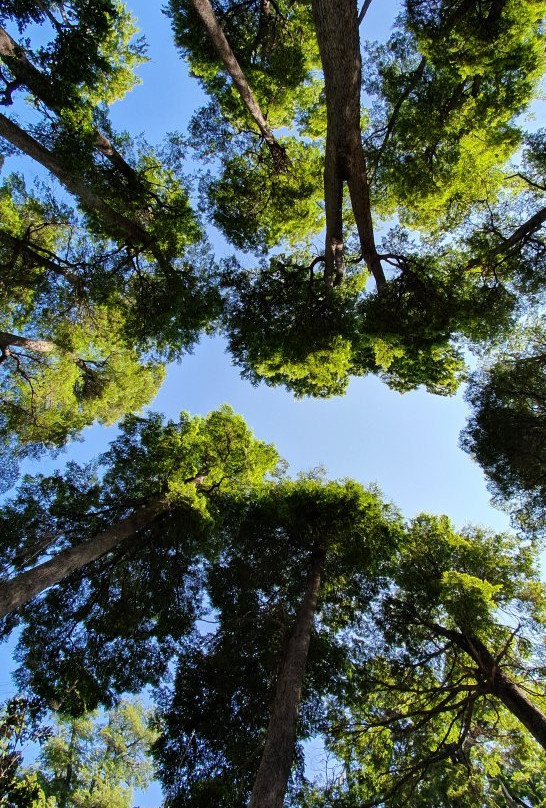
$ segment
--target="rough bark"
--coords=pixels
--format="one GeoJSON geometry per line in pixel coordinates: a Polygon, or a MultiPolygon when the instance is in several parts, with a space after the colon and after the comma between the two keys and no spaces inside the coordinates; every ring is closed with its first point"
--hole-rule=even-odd
{"type": "MultiPolygon", "coordinates": [[[[6,64],[16,80],[18,85],[23,85],[37,98],[53,111],[59,113],[64,105],[57,95],[49,79],[30,61],[22,47],[18,45],[6,31],[0,27],[0,59],[6,64]]],[[[95,144],[96,149],[107,158],[132,185],[140,187],[142,183],[138,173],[127,163],[108,138],[97,130],[95,144]]]]}
{"type": "Polygon", "coordinates": [[[39,565],[33,569],[19,574],[9,581],[0,585],[0,618],[26,603],[47,588],[59,582],[76,570],[104,555],[125,540],[134,535],[154,521],[168,506],[165,500],[159,499],[138,510],[88,541],[58,553],[55,557],[39,565]]]}
{"type": "Polygon", "coordinates": [[[138,246],[146,245],[150,240],[145,230],[137,224],[116,211],[101,198],[86,184],[84,180],[65,169],[59,162],[57,157],[16,124],[4,115],[0,113],[0,135],[43,166],[55,176],[84,206],[97,212],[119,236],[138,246]]]}
{"type": "Polygon", "coordinates": [[[277,171],[285,171],[288,165],[285,148],[277,142],[257,101],[252,92],[244,74],[215,15],[209,0],[192,0],[193,7],[204,25],[218,56],[221,60],[234,83],[246,108],[256,124],[270,151],[274,165],[277,171]]]}
{"type": "Polygon", "coordinates": [[[296,616],[276,685],[276,689],[263,753],[248,808],[282,808],[293,761],[298,715],[310,639],[324,564],[324,551],[314,554],[310,573],[305,593],[296,616]]]}
{"type": "Polygon", "coordinates": [[[0,349],[5,350],[13,346],[22,348],[39,353],[51,353],[56,347],[53,342],[45,340],[28,338],[7,332],[0,332],[0,349]]]}
{"type": "Polygon", "coordinates": [[[325,84],[327,115],[327,129],[324,179],[326,227],[325,266],[326,282],[333,285],[341,281],[343,274],[342,187],[347,182],[359,237],[362,255],[380,290],[386,281],[375,244],[371,212],[365,156],[362,145],[360,115],[361,64],[357,9],[355,0],[312,0],[313,13],[325,84]]]}
{"type": "Polygon", "coordinates": [[[464,632],[447,629],[439,624],[424,622],[435,633],[450,640],[469,655],[477,666],[479,674],[483,679],[488,691],[499,699],[504,705],[526,728],[542,747],[546,749],[546,717],[538,707],[531,702],[519,685],[512,680],[502,669],[493,655],[481,640],[464,632]]]}

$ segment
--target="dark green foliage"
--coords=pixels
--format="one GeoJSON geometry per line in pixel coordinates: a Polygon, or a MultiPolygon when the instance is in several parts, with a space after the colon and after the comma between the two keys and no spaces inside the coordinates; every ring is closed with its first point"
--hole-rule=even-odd
{"type": "Polygon", "coordinates": [[[51,729],[40,725],[40,711],[34,702],[20,697],[13,697],[3,704],[0,715],[0,808],[50,808],[46,803],[46,797],[36,775],[22,770],[23,749],[30,742],[43,742],[49,735],[51,729]]]}
{"type": "MultiPolygon", "coordinates": [[[[207,590],[211,607],[212,633],[181,657],[172,689],[163,694],[162,734],[156,745],[156,754],[169,805],[176,806],[216,804],[239,808],[246,805],[260,757],[276,679],[291,628],[304,591],[313,552],[320,547],[326,549],[326,567],[320,599],[320,619],[312,638],[298,736],[301,741],[319,731],[324,717],[320,699],[335,687],[348,662],[340,634],[365,612],[380,581],[378,577],[397,540],[400,526],[396,513],[383,503],[374,491],[367,491],[351,480],[342,484],[305,479],[274,485],[246,504],[224,528],[225,549],[218,561],[207,568],[207,590]]],[[[302,778],[301,765],[296,764],[296,778],[302,778]]]]}
{"type": "Polygon", "coordinates": [[[541,532],[546,528],[546,514],[544,506],[546,499],[546,353],[542,320],[537,320],[529,329],[523,330],[513,343],[505,348],[494,361],[472,374],[466,396],[472,408],[472,416],[462,436],[462,446],[478,460],[491,482],[491,489],[498,501],[505,504],[521,518],[523,525],[541,532]]]}
{"type": "Polygon", "coordinates": [[[510,804],[506,792],[515,798],[544,800],[546,777],[542,751],[517,720],[505,709],[492,685],[458,643],[458,638],[476,637],[490,648],[498,667],[514,681],[521,683],[527,698],[540,707],[546,699],[541,679],[545,665],[539,641],[543,627],[544,586],[539,583],[536,567],[536,552],[513,536],[493,534],[476,527],[457,534],[446,519],[422,515],[411,523],[392,569],[392,580],[375,607],[373,622],[352,646],[353,665],[338,698],[330,702],[328,746],[338,757],[345,776],[336,783],[330,782],[324,792],[309,790],[303,805],[343,807],[375,800],[389,806],[469,805],[477,807],[510,804]]]}
{"type": "Polygon", "coordinates": [[[279,458],[271,445],[255,440],[242,419],[226,407],[203,418],[191,418],[184,413],[178,423],[164,423],[159,415],[126,419],[119,437],[101,459],[100,479],[95,469],[71,465],[66,474],[26,479],[17,498],[4,506],[1,513],[3,576],[34,567],[46,552],[52,554],[85,541],[156,497],[167,496],[169,502],[160,517],[125,543],[73,575],[23,612],[30,621],[22,637],[20,684],[35,690],[49,707],[77,715],[101,704],[111,705],[116,694],[141,690],[146,684],[158,684],[167,671],[171,658],[180,652],[200,610],[201,558],[213,552],[224,513],[218,505],[224,499],[244,497],[248,489],[261,484],[265,473],[273,471],[279,458]],[[64,621],[57,620],[61,609],[64,621]]]}

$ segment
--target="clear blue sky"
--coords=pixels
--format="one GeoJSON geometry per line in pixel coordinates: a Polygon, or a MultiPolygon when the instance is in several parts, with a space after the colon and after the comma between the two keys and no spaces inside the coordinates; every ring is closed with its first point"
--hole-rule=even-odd
{"type": "MultiPolygon", "coordinates": [[[[492,508],[480,468],[457,446],[468,412],[461,395],[446,400],[421,391],[401,395],[392,391],[375,378],[353,380],[345,397],[324,401],[296,400],[282,389],[254,388],[240,379],[237,369],[233,367],[220,339],[205,338],[192,355],[169,368],[167,379],[152,407],[175,418],[181,409],[203,415],[226,401],[247,420],[259,438],[273,442],[295,472],[322,464],[331,478],[352,477],[365,483],[376,482],[388,498],[393,500],[408,517],[422,511],[448,514],[459,527],[471,521],[498,529],[507,529],[507,516],[492,508]]],[[[124,101],[116,103],[112,109],[113,125],[134,135],[142,132],[149,142],[158,144],[167,132],[183,131],[194,109],[204,98],[195,81],[190,80],[172,44],[169,22],[161,13],[160,4],[146,0],[128,0],[148,41],[150,62],[138,69],[143,81],[124,101]]],[[[84,442],[72,444],[56,461],[47,460],[26,471],[48,471],[63,464],[68,457],[83,463],[103,450],[116,431],[95,426],[84,433],[84,442]]],[[[364,38],[383,38],[392,22],[397,4],[390,0],[374,0],[363,25],[364,38]]],[[[160,802],[156,789],[135,801],[143,808],[160,802]]],[[[0,677],[0,698],[8,692],[7,647],[3,655],[6,666],[0,677]]]]}

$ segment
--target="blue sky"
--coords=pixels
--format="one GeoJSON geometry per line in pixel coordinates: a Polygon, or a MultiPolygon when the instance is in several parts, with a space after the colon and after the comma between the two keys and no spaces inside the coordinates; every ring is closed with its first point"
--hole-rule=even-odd
{"type": "MultiPolygon", "coordinates": [[[[421,390],[401,395],[390,390],[376,378],[354,379],[345,396],[324,401],[296,400],[284,390],[250,386],[232,365],[220,338],[205,338],[192,354],[169,368],[166,381],[152,407],[174,418],[182,409],[202,415],[226,402],[243,415],[258,437],[274,443],[295,472],[323,465],[331,478],[352,477],[365,483],[376,482],[388,498],[393,500],[408,517],[422,511],[448,514],[458,527],[471,522],[501,530],[509,527],[506,515],[492,508],[481,469],[457,445],[468,413],[461,394],[452,398],[435,397],[421,390]]],[[[148,41],[150,62],[138,69],[143,81],[128,97],[111,108],[115,128],[128,130],[134,135],[142,132],[149,142],[158,144],[167,132],[183,131],[196,106],[205,99],[195,81],[191,80],[173,46],[168,19],[161,13],[160,4],[146,0],[132,0],[127,4],[132,8],[148,41]]],[[[25,471],[48,471],[63,464],[69,458],[84,462],[103,450],[116,431],[95,426],[84,433],[84,441],[72,444],[56,461],[46,460],[33,467],[26,463],[25,471]]],[[[397,4],[389,0],[374,0],[363,25],[363,38],[383,38],[393,20],[397,4]]],[[[0,698],[9,689],[9,646],[0,658],[6,667],[0,676],[0,698]]],[[[144,808],[160,802],[156,789],[135,801],[144,808]]]]}

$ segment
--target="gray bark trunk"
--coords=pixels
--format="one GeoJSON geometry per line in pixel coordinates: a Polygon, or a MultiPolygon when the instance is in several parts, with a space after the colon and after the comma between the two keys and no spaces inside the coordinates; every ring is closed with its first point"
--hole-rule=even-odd
{"type": "Polygon", "coordinates": [[[218,55],[232,79],[239,93],[242,100],[268,146],[276,169],[280,171],[285,171],[287,167],[286,151],[276,140],[258,103],[252,92],[244,74],[215,15],[209,0],[192,0],[193,7],[203,23],[218,55]]]}
{"type": "Polygon", "coordinates": [[[306,590],[298,611],[278,678],[264,749],[248,808],[282,808],[292,765],[296,740],[297,721],[310,639],[324,564],[324,552],[314,555],[306,590]]]}
{"type": "Polygon", "coordinates": [[[341,189],[343,182],[347,182],[358,232],[362,255],[378,289],[382,288],[386,281],[375,244],[371,212],[365,155],[362,148],[360,114],[361,64],[357,9],[355,0],[312,0],[313,13],[325,84],[327,115],[326,153],[324,178],[326,221],[325,277],[328,284],[340,283],[343,274],[342,197],[341,189]]]}
{"type": "Polygon", "coordinates": [[[0,332],[0,348],[4,350],[8,349],[12,346],[17,347],[24,348],[28,350],[40,353],[51,353],[56,347],[55,343],[46,340],[36,339],[24,337],[7,332],[0,332]]]}
{"type": "Polygon", "coordinates": [[[156,501],[138,510],[88,541],[59,553],[53,558],[28,571],[19,574],[9,581],[0,584],[0,617],[3,617],[29,601],[41,592],[62,580],[76,570],[104,555],[122,542],[148,525],[167,508],[167,503],[163,500],[156,501]]]}
{"type": "MultiPolygon", "coordinates": [[[[23,48],[19,46],[5,30],[0,27],[0,59],[5,62],[19,84],[24,85],[36,98],[40,100],[53,111],[58,113],[62,108],[62,102],[55,93],[48,78],[37,69],[28,58],[23,48]]],[[[138,173],[128,164],[106,136],[96,130],[95,148],[110,161],[131,184],[139,186],[142,184],[138,173]]]]}
{"type": "Polygon", "coordinates": [[[47,169],[85,206],[95,211],[122,237],[137,245],[145,245],[150,240],[144,229],[118,212],[101,199],[80,177],[74,175],[62,167],[54,154],[44,147],[36,140],[7,117],[0,113],[0,135],[47,169]]]}

